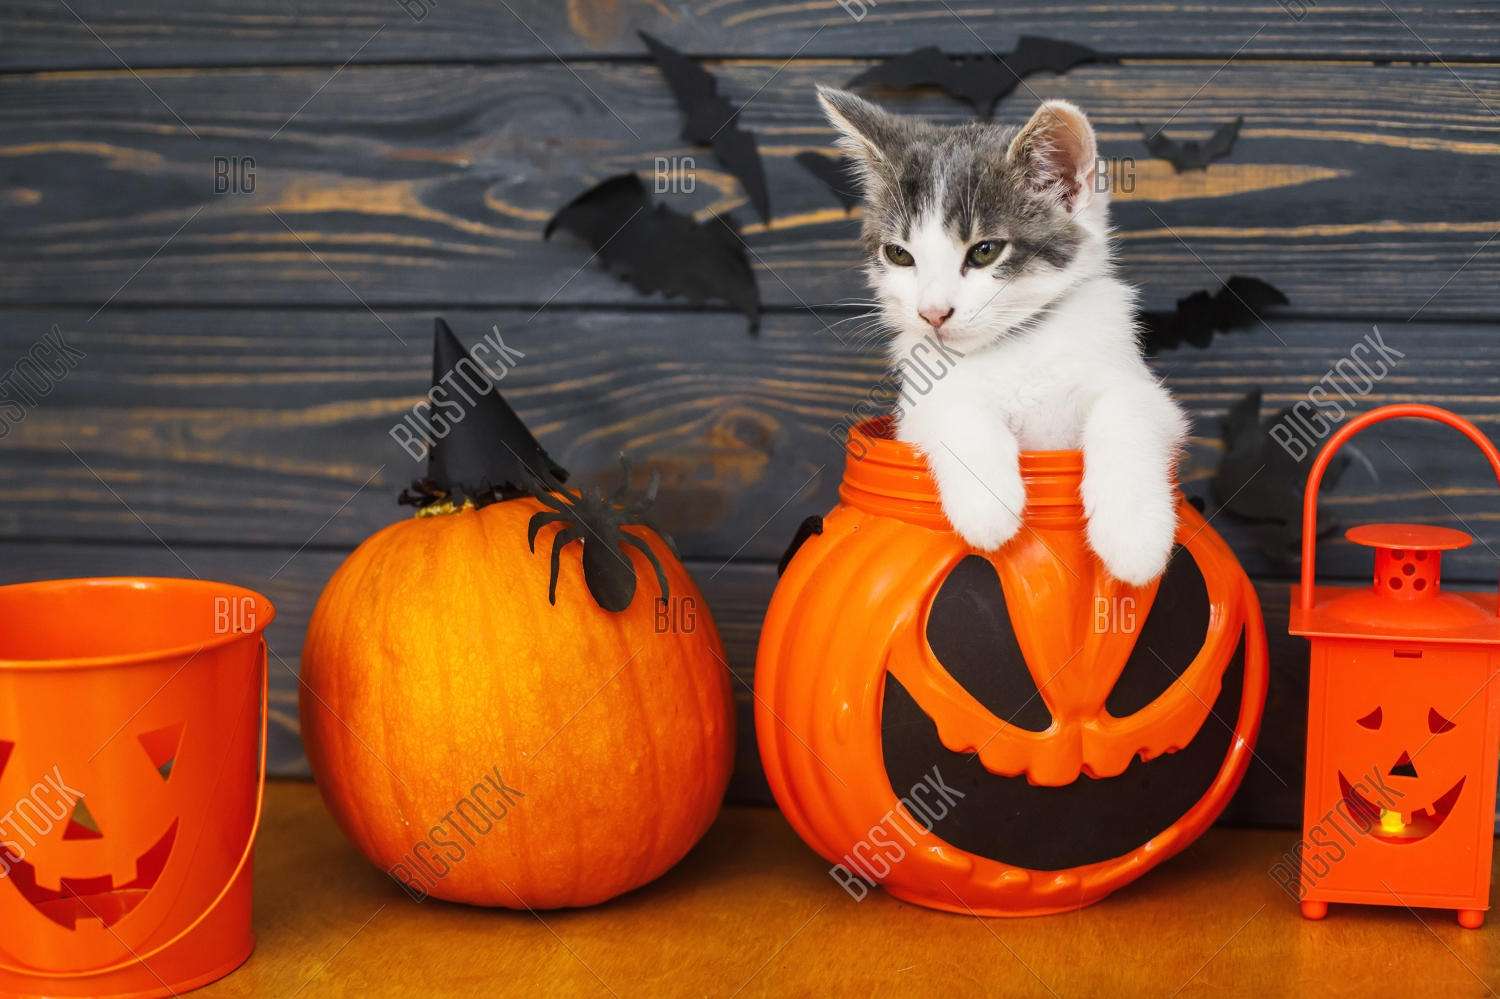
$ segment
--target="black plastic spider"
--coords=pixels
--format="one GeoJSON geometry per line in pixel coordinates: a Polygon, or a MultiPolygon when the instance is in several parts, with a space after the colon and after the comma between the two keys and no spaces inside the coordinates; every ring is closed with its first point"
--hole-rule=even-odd
{"type": "Polygon", "coordinates": [[[555,522],[565,524],[552,538],[548,602],[554,604],[562,549],[576,540],[583,545],[582,562],[585,582],[595,602],[604,609],[613,612],[624,611],[632,601],[637,587],[635,568],[623,549],[626,544],[642,552],[654,568],[663,600],[669,597],[669,584],[657,556],[643,539],[622,529],[626,525],[646,527],[658,534],[675,554],[673,541],[644,516],[656,498],[661,476],[655,471],[642,498],[627,502],[630,473],[629,461],[621,453],[622,483],[613,493],[607,494],[599,486],[570,490],[547,471],[540,475],[528,468],[537,486],[532,495],[550,509],[536,513],[528,523],[528,546],[533,553],[540,529],[555,522]]]}

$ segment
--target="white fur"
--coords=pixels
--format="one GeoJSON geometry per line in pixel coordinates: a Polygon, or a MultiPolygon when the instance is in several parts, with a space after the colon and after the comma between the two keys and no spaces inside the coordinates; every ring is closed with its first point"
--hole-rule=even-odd
{"type": "Polygon", "coordinates": [[[1133,323],[1135,291],[1113,276],[1108,249],[1107,196],[1092,191],[1093,133],[1080,111],[1049,101],[1054,111],[1072,112],[1087,131],[1080,191],[1069,208],[1088,235],[1064,271],[1045,266],[1007,283],[996,278],[993,267],[963,269],[966,246],[956,243],[935,216],[918,220],[904,246],[917,262],[908,268],[872,261],[868,271],[886,323],[895,333],[890,354],[903,374],[911,368],[901,362],[918,342],[935,338],[963,356],[937,381],[907,379],[898,415],[898,435],[923,451],[936,479],[944,511],[957,532],[978,550],[997,550],[1022,528],[1025,496],[1017,462],[1020,450],[1082,449],[1086,460],[1082,491],[1089,544],[1115,578],[1139,586],[1161,574],[1170,556],[1176,528],[1175,469],[1189,425],[1182,412],[1143,361],[1133,323]],[[954,315],[935,332],[919,313],[952,307],[954,315]]]}

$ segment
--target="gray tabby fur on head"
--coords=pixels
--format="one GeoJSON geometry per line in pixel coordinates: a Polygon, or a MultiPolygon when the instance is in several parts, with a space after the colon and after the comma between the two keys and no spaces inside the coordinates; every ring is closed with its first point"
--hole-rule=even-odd
{"type": "Polygon", "coordinates": [[[1080,110],[1065,101],[1049,101],[1021,128],[976,121],[950,127],[892,114],[848,92],[819,87],[819,99],[863,185],[863,236],[867,273],[885,325],[896,335],[891,348],[934,335],[953,344],[977,348],[1021,331],[1076,284],[1109,271],[1107,197],[1096,185],[1097,146],[1092,128],[1080,110]],[[997,260],[977,266],[969,252],[985,241],[1002,245],[997,260]],[[886,253],[892,245],[907,253],[898,265],[886,253]]]}

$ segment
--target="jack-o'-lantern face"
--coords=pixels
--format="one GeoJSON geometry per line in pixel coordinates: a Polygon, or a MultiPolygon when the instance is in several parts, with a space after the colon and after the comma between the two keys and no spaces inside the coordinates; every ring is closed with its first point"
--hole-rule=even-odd
{"type": "Polygon", "coordinates": [[[1353,818],[1377,841],[1397,845],[1417,843],[1436,832],[1451,815],[1462,794],[1467,776],[1443,774],[1443,753],[1421,751],[1456,733],[1459,725],[1431,706],[1404,703],[1376,706],[1351,723],[1363,732],[1346,739],[1349,755],[1364,754],[1364,759],[1335,768],[1340,793],[1353,818]]]}
{"type": "MultiPolygon", "coordinates": [[[[67,724],[0,730],[0,816],[11,815],[0,826],[0,925],[23,936],[38,965],[62,971],[125,958],[147,946],[163,925],[188,919],[209,902],[223,881],[201,873],[231,871],[245,844],[242,835],[221,836],[215,830],[247,828],[253,818],[254,794],[241,787],[229,792],[225,774],[253,771],[259,742],[258,692],[224,679],[245,672],[244,647],[224,646],[116,672],[106,694],[73,700],[67,724]]],[[[45,673],[36,670],[11,678],[20,704],[49,698],[45,673]]]]}
{"type": "Polygon", "coordinates": [[[1063,870],[1121,855],[1170,826],[1202,797],[1225,760],[1241,699],[1241,656],[1232,648],[1215,651],[1194,671],[1209,630],[1209,595],[1203,575],[1189,554],[1180,551],[1154,593],[1118,589],[1109,580],[1089,581],[1081,568],[1071,586],[1094,585],[1100,592],[1069,602],[1090,612],[1087,620],[1054,620],[1044,636],[1015,615],[1043,615],[1051,609],[1036,602],[1012,608],[1004,592],[1023,593],[1013,572],[1004,589],[989,558],[969,555],[948,575],[927,617],[924,637],[944,685],[950,681],[1002,723],[973,750],[952,752],[952,731],[961,719],[952,701],[934,696],[933,670],[893,672],[887,681],[883,712],[883,757],[892,788],[906,789],[936,765],[945,782],[964,794],[963,803],[938,824],[943,839],[968,852],[1037,870],[1063,870]],[[1024,829],[1005,819],[1025,815],[1024,829]],[[1036,836],[1035,829],[1056,830],[1052,835],[1036,836]]]}
{"type": "MultiPolygon", "coordinates": [[[[144,802],[166,803],[162,785],[169,785],[184,731],[179,722],[141,733],[133,739],[121,733],[118,747],[106,746],[98,755],[119,756],[92,774],[95,780],[108,780],[116,791],[126,788],[136,804],[127,814],[96,812],[89,804],[90,792],[78,776],[64,772],[61,765],[34,784],[12,813],[15,817],[9,829],[0,830],[0,857],[9,868],[8,878],[18,893],[43,917],[70,931],[87,919],[109,929],[132,912],[156,885],[175,846],[178,822],[169,809],[137,807],[144,802]],[[140,835],[153,826],[158,827],[156,834],[140,835]],[[36,841],[29,849],[26,840],[36,841]]],[[[0,742],[0,778],[15,744],[0,742]]]]}

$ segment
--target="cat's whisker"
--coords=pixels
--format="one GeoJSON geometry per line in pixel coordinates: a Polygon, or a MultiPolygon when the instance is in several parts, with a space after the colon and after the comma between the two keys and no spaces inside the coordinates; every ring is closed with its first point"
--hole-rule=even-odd
{"type": "Polygon", "coordinates": [[[870,319],[879,315],[879,312],[870,312],[842,318],[831,323],[824,324],[831,327],[835,327],[846,323],[870,319]]]}

